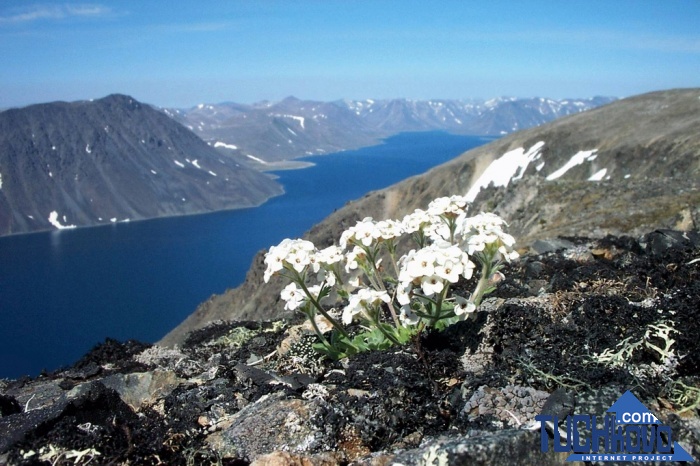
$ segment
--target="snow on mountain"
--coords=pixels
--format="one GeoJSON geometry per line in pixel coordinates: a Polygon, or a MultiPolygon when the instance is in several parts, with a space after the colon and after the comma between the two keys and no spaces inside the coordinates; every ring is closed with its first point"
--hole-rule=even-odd
{"type": "Polygon", "coordinates": [[[265,102],[249,105],[231,103],[217,104],[202,104],[187,110],[163,109],[165,113],[182,123],[216,148],[227,149],[234,147],[240,150],[237,160],[246,163],[244,153],[254,153],[268,161],[281,161],[316,153],[329,153],[378,143],[381,139],[401,132],[418,131],[445,131],[457,134],[482,135],[502,135],[543,124],[559,117],[581,112],[611,102],[612,98],[571,99],[559,100],[543,98],[521,99],[510,97],[501,97],[488,100],[463,100],[433,99],[429,100],[389,99],[340,100],[332,102],[310,101],[289,97],[279,102],[265,102]]]}

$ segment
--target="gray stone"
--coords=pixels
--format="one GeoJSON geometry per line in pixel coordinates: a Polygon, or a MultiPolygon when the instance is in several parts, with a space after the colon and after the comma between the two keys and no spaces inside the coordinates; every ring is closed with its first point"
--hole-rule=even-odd
{"type": "Polygon", "coordinates": [[[279,450],[302,453],[315,451],[322,446],[324,434],[312,423],[312,419],[319,414],[320,400],[286,399],[281,392],[263,398],[247,406],[231,417],[222,430],[211,435],[207,439],[209,446],[223,458],[233,458],[251,461],[260,456],[279,450]]]}
{"type": "Polygon", "coordinates": [[[523,466],[534,465],[543,466],[564,464],[567,454],[557,453],[550,451],[543,453],[540,448],[540,433],[521,430],[503,430],[495,432],[483,432],[471,437],[435,441],[427,444],[418,449],[410,450],[397,454],[390,463],[395,466],[424,465],[446,466],[451,465],[470,465],[511,466],[515,464],[523,466]]]}
{"type": "Polygon", "coordinates": [[[559,238],[551,238],[553,239],[537,240],[532,243],[531,248],[535,253],[540,254],[544,254],[558,251],[568,249],[574,246],[574,244],[567,240],[559,238]]]}
{"type": "Polygon", "coordinates": [[[107,387],[116,391],[124,402],[130,406],[133,410],[137,411],[143,407],[154,404],[160,399],[165,397],[171,393],[183,380],[177,376],[174,372],[166,370],[156,370],[149,372],[111,375],[102,379],[102,383],[107,387]]]}

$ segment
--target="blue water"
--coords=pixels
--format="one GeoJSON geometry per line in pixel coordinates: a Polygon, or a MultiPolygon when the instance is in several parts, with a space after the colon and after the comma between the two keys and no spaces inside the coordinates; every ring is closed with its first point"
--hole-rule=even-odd
{"type": "Polygon", "coordinates": [[[427,170],[491,139],[432,132],[402,134],[388,139],[382,145],[325,156],[306,158],[317,165],[305,169],[276,172],[287,193],[256,208],[50,232],[0,238],[0,377],[31,375],[69,365],[106,337],[155,342],[182,321],[210,296],[238,286],[242,282],[256,252],[289,237],[297,237],[348,201],[427,170]]]}

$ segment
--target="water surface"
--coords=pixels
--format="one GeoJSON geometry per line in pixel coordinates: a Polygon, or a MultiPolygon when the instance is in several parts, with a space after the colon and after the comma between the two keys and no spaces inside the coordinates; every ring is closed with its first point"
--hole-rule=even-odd
{"type": "Polygon", "coordinates": [[[451,159],[468,149],[490,142],[492,138],[457,136],[438,132],[402,134],[388,139],[381,145],[319,157],[306,158],[316,164],[311,168],[276,172],[286,192],[259,207],[201,215],[169,218],[15,236],[0,238],[0,377],[36,375],[43,369],[52,370],[72,363],[93,346],[108,337],[120,340],[135,339],[147,342],[155,342],[181,322],[210,296],[235,287],[243,281],[255,253],[288,237],[298,237],[336,209],[370,191],[385,187],[451,159]]]}

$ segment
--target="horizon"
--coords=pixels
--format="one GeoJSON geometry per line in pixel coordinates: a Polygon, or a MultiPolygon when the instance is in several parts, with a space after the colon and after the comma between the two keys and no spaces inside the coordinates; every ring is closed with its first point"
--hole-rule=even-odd
{"type": "Polygon", "coordinates": [[[561,102],[569,100],[580,100],[600,98],[609,98],[617,100],[632,96],[619,97],[615,96],[606,96],[600,95],[576,97],[570,97],[559,99],[552,99],[546,96],[531,96],[525,97],[503,96],[495,96],[488,98],[473,98],[451,99],[442,98],[418,99],[399,97],[382,99],[378,98],[352,99],[341,98],[337,99],[324,101],[315,99],[305,99],[290,95],[277,100],[264,99],[259,101],[249,103],[230,101],[232,100],[217,102],[202,102],[176,107],[162,107],[147,101],[143,101],[132,96],[118,92],[114,92],[103,96],[92,98],[69,100],[57,100],[33,103],[25,105],[20,105],[9,107],[0,107],[0,112],[12,109],[19,109],[35,105],[40,105],[56,103],[69,103],[90,102],[107,98],[112,95],[122,95],[126,97],[132,98],[140,103],[159,108],[179,110],[189,110],[198,107],[210,105],[242,105],[252,107],[265,105],[267,104],[274,105],[289,99],[295,99],[303,102],[330,103],[348,100],[356,102],[379,102],[391,100],[405,100],[411,102],[425,102],[454,101],[483,103],[493,100],[501,99],[505,100],[510,99],[516,100],[545,99],[561,102]]]}
{"type": "Polygon", "coordinates": [[[289,96],[318,101],[406,98],[412,100],[486,100],[497,97],[572,99],[599,96],[622,98],[653,91],[700,86],[700,32],[696,29],[700,11],[700,0],[550,2],[543,0],[516,3],[503,0],[486,3],[447,0],[431,6],[421,1],[332,1],[306,0],[292,3],[273,0],[262,2],[233,1],[225,3],[182,1],[176,5],[110,0],[89,3],[52,1],[32,3],[10,0],[0,7],[0,50],[4,59],[0,69],[0,110],[49,102],[99,99],[111,94],[124,94],[158,107],[189,108],[200,104],[277,102],[289,96]]]}

